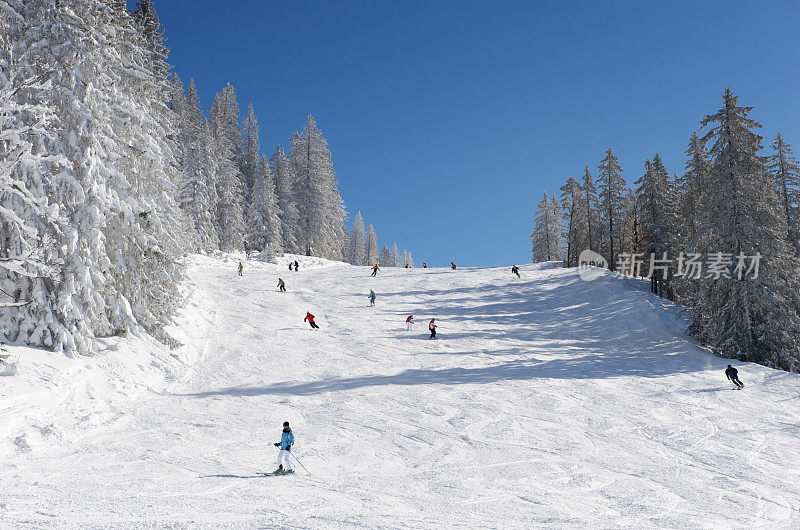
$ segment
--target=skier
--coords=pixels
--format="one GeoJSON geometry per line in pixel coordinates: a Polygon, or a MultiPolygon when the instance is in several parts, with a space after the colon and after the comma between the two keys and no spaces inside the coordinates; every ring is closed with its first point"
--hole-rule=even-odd
{"type": "Polygon", "coordinates": [[[370,302],[370,305],[373,306],[375,305],[375,300],[376,296],[375,292],[371,289],[370,290],[369,298],[370,302]]]}
{"type": "Polygon", "coordinates": [[[410,268],[410,266],[407,262],[404,267],[406,268],[410,268]]]}
{"type": "Polygon", "coordinates": [[[299,271],[299,265],[298,261],[295,260],[294,263],[294,268],[295,272],[299,271]]]}
{"type": "Polygon", "coordinates": [[[515,265],[511,267],[511,272],[517,275],[518,278],[522,278],[521,277],[519,273],[519,268],[515,265]]]}
{"type": "Polygon", "coordinates": [[[286,292],[285,284],[284,280],[281,279],[283,278],[279,278],[278,284],[278,288],[283,292],[286,292]]]}
{"type": "Polygon", "coordinates": [[[239,276],[243,276],[243,264],[240,260],[238,268],[238,274],[239,276]]]}
{"type": "Polygon", "coordinates": [[[289,262],[289,270],[292,271],[293,269],[293,262],[289,262]]]}
{"type": "Polygon", "coordinates": [[[427,268],[427,264],[424,260],[423,263],[423,268],[427,268]]]}
{"type": "Polygon", "coordinates": [[[407,326],[407,330],[411,330],[413,326],[413,315],[409,315],[406,320],[407,326]]]}
{"type": "Polygon", "coordinates": [[[304,321],[308,321],[312,329],[319,329],[314,320],[315,316],[309,312],[307,312],[307,314],[305,318],[304,317],[304,321]]]}
{"type": "Polygon", "coordinates": [[[277,459],[278,467],[275,472],[276,474],[289,473],[293,473],[294,471],[291,463],[290,456],[291,447],[294,442],[294,437],[288,421],[283,423],[283,429],[281,439],[281,441],[274,444],[275,446],[280,448],[277,459]]]}
{"type": "Polygon", "coordinates": [[[378,264],[375,264],[372,268],[372,272],[371,276],[374,277],[376,276],[378,271],[380,270],[378,264]]]}
{"type": "Polygon", "coordinates": [[[451,268],[452,270],[456,270],[456,265],[455,263],[451,261],[451,268]]]}
{"type": "Polygon", "coordinates": [[[431,334],[428,340],[432,339],[436,339],[436,324],[434,323],[435,319],[433,318],[432,318],[429,323],[429,329],[431,334]]]}
{"type": "Polygon", "coordinates": [[[738,378],[738,370],[734,368],[730,365],[728,365],[726,371],[725,369],[725,374],[728,380],[729,380],[735,385],[737,389],[741,389],[744,385],[738,378]]]}

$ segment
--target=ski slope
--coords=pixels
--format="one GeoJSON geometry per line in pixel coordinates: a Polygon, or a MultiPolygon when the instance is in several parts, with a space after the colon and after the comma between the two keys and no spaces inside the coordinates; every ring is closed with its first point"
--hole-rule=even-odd
{"type": "Polygon", "coordinates": [[[644,283],[608,274],[592,282],[582,282],[575,271],[547,265],[523,265],[519,280],[506,269],[383,269],[372,279],[369,269],[298,256],[300,272],[288,272],[289,255],[276,264],[247,261],[243,277],[236,276],[237,259],[194,256],[188,262],[187,308],[172,331],[185,345],[172,353],[145,336],[108,339],[102,356],[73,359],[31,348],[9,347],[13,359],[19,355],[19,375],[0,379],[0,528],[59,527],[179,527],[420,528],[465,526],[485,528],[558,527],[800,527],[800,376],[735,362],[746,388],[735,392],[722,373],[728,361],[708,354],[685,335],[675,308],[648,293],[644,283]],[[282,421],[290,420],[297,440],[293,451],[306,467],[292,476],[259,477],[257,471],[273,471],[282,421]],[[439,324],[437,341],[428,341],[427,322],[433,316],[439,324]],[[316,315],[320,330],[314,332],[302,320],[307,310],[316,315]],[[406,332],[405,317],[415,314],[415,330],[406,332]],[[286,280],[287,294],[276,291],[278,275],[286,280]],[[368,307],[369,288],[377,293],[376,307],[368,307]]]}

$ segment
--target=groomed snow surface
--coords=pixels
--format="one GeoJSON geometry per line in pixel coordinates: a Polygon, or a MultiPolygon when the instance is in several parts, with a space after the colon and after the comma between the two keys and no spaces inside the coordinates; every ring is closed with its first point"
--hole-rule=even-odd
{"type": "Polygon", "coordinates": [[[187,308],[172,333],[186,345],[172,352],[144,336],[107,339],[101,356],[75,359],[31,348],[6,347],[20,373],[0,379],[0,528],[59,527],[297,527],[304,528],[375,527],[425,528],[462,526],[479,528],[562,527],[800,527],[800,376],[736,362],[746,388],[735,392],[722,373],[729,361],[710,355],[683,334],[685,325],[673,307],[648,293],[646,284],[608,274],[590,283],[552,264],[522,266],[519,280],[506,269],[383,269],[372,279],[369,269],[298,256],[300,272],[288,272],[289,255],[276,264],[246,261],[243,278],[236,274],[238,259],[192,256],[188,261],[187,308]],[[282,422],[289,419],[296,437],[294,452],[306,467],[292,476],[260,477],[257,472],[274,470],[282,422]],[[437,341],[428,340],[427,321],[434,316],[439,324],[437,341]],[[303,319],[307,310],[316,315],[320,330],[312,331],[303,319]],[[415,314],[415,330],[406,331],[406,315],[415,314]],[[377,293],[376,307],[368,307],[369,288],[377,293]],[[286,281],[288,293],[276,290],[279,275],[286,281]]]}

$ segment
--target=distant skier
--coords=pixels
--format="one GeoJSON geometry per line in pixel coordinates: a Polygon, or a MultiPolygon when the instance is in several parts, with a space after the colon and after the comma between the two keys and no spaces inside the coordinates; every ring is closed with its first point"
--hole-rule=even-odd
{"type": "Polygon", "coordinates": [[[289,270],[292,271],[293,271],[293,262],[289,262],[289,270]]]}
{"type": "Polygon", "coordinates": [[[372,268],[372,272],[371,276],[374,277],[378,274],[377,273],[380,269],[377,263],[372,268]]]}
{"type": "Polygon", "coordinates": [[[406,268],[410,268],[410,266],[407,262],[404,266],[406,268]]]}
{"type": "Polygon", "coordinates": [[[427,264],[424,260],[423,263],[423,268],[427,268],[427,264]]]}
{"type": "Polygon", "coordinates": [[[319,329],[314,320],[315,316],[309,312],[307,312],[307,314],[305,318],[304,317],[304,321],[308,321],[312,329],[319,329]]]}
{"type": "Polygon", "coordinates": [[[411,330],[413,326],[414,321],[413,320],[413,315],[409,315],[406,320],[407,326],[407,330],[411,330]]]}
{"type": "Polygon", "coordinates": [[[240,260],[238,267],[238,274],[239,276],[243,276],[243,264],[240,260]]]}
{"type": "Polygon", "coordinates": [[[511,267],[511,272],[517,275],[518,278],[522,278],[521,277],[519,273],[519,268],[515,265],[511,267]]]}
{"type": "Polygon", "coordinates": [[[370,305],[373,306],[375,305],[376,294],[375,293],[371,288],[370,291],[369,297],[370,303],[370,305]]]}
{"type": "Polygon", "coordinates": [[[432,339],[436,339],[436,327],[435,320],[436,319],[432,318],[429,323],[429,329],[431,334],[428,340],[432,339]]]}
{"type": "Polygon", "coordinates": [[[456,264],[453,262],[451,262],[451,268],[452,270],[456,270],[456,264]]]}
{"type": "Polygon", "coordinates": [[[288,421],[283,423],[283,429],[281,439],[281,441],[274,444],[275,446],[280,448],[277,459],[278,467],[275,472],[277,474],[294,472],[290,457],[291,448],[294,442],[294,437],[288,421]]]}
{"type": "Polygon", "coordinates": [[[737,389],[741,389],[744,385],[738,378],[738,370],[734,368],[730,365],[728,365],[726,371],[725,369],[725,374],[728,380],[730,380],[735,386],[736,384],[737,389]]]}
{"type": "Polygon", "coordinates": [[[294,263],[294,268],[295,272],[299,271],[299,265],[298,261],[295,260],[294,263]]]}
{"type": "Polygon", "coordinates": [[[283,279],[281,278],[279,278],[278,285],[277,285],[280,291],[285,292],[286,292],[285,283],[283,279]]]}

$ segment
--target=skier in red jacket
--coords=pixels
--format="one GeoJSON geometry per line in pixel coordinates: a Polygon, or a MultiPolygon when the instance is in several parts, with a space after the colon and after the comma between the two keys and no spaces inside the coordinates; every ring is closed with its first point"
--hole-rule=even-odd
{"type": "Polygon", "coordinates": [[[304,321],[308,321],[312,329],[318,329],[320,328],[316,325],[314,320],[315,316],[309,312],[307,312],[307,314],[305,318],[304,317],[304,321]]]}
{"type": "Polygon", "coordinates": [[[375,264],[372,268],[372,272],[371,276],[375,277],[376,276],[378,271],[380,270],[378,264],[375,264]]]}
{"type": "Polygon", "coordinates": [[[434,323],[435,319],[433,318],[432,318],[429,323],[429,329],[431,334],[429,338],[430,339],[436,339],[436,324],[434,323]]]}

